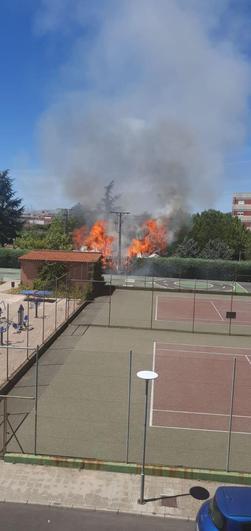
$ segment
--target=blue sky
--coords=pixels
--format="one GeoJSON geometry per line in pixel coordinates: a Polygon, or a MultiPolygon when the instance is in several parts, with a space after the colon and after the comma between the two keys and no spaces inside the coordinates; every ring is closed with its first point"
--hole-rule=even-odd
{"type": "Polygon", "coordinates": [[[1,8],[0,56],[1,60],[0,108],[1,122],[0,157],[2,169],[9,168],[15,180],[15,187],[28,208],[54,208],[73,205],[79,200],[89,205],[95,205],[103,194],[104,186],[113,178],[117,191],[122,194],[123,206],[136,211],[147,209],[157,215],[166,212],[184,200],[190,209],[199,210],[211,207],[230,211],[232,193],[236,191],[251,191],[250,90],[250,31],[251,13],[250,2],[223,0],[208,2],[193,0],[188,4],[182,0],[93,1],[79,0],[2,0],[1,8]],[[135,200],[140,193],[141,201],[135,200]]]}

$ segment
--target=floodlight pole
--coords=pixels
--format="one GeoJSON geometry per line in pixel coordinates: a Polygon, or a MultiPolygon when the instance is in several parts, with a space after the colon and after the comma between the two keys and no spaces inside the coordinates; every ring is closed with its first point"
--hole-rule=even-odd
{"type": "Polygon", "coordinates": [[[140,497],[138,501],[139,504],[144,504],[145,502],[144,494],[145,480],[145,466],[146,444],[147,427],[148,405],[148,399],[149,381],[158,378],[158,373],[151,371],[137,371],[137,377],[145,381],[145,399],[144,418],[144,422],[143,445],[142,462],[141,469],[141,478],[140,493],[140,497]]]}
{"type": "Polygon", "coordinates": [[[123,215],[127,215],[131,213],[127,211],[112,211],[109,213],[116,214],[118,217],[118,231],[119,235],[118,250],[118,269],[121,270],[122,256],[121,258],[122,239],[122,219],[123,215]]]}

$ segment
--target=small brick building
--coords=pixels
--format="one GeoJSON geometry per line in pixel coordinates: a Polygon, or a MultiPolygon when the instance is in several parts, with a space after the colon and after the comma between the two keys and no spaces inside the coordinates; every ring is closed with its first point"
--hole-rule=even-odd
{"type": "Polygon", "coordinates": [[[19,258],[21,267],[21,283],[32,288],[34,280],[38,278],[41,267],[46,263],[60,263],[66,265],[66,271],[68,274],[69,281],[74,280],[74,286],[82,286],[81,280],[93,280],[94,276],[94,265],[101,260],[101,254],[96,252],[67,251],[61,250],[35,250],[27,253],[19,258]]]}

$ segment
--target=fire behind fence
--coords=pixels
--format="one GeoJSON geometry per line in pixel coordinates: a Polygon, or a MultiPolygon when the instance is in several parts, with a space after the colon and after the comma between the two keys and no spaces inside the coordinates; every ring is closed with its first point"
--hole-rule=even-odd
{"type": "Polygon", "coordinates": [[[245,471],[251,471],[250,457],[251,427],[251,392],[249,360],[241,349],[224,349],[220,352],[213,346],[210,353],[195,349],[185,352],[182,345],[171,346],[155,345],[154,352],[124,351],[109,352],[74,350],[70,359],[64,360],[61,352],[54,352],[53,358],[37,358],[35,364],[18,388],[9,395],[0,397],[0,436],[2,453],[11,452],[98,459],[112,461],[140,463],[142,458],[144,414],[144,383],[136,377],[138,370],[153,368],[159,376],[150,387],[147,427],[147,445],[146,462],[150,464],[245,471]]]}
{"type": "MultiPolygon", "coordinates": [[[[251,299],[248,284],[233,282],[224,282],[176,279],[166,279],[143,277],[106,277],[106,282],[94,281],[92,290],[84,289],[87,303],[85,309],[78,318],[76,325],[85,325],[166,330],[176,330],[189,332],[251,335],[251,299]]],[[[81,281],[83,286],[87,285],[88,281],[81,281]]]]}

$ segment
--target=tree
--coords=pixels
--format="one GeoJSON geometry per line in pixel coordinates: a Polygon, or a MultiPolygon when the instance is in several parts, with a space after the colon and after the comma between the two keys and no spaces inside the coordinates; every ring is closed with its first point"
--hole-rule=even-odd
{"type": "Polygon", "coordinates": [[[103,197],[98,205],[98,209],[101,210],[104,216],[104,219],[108,219],[112,210],[118,210],[119,207],[115,204],[120,197],[120,195],[113,195],[114,182],[112,179],[105,187],[105,192],[103,197]]]}
{"type": "Polygon", "coordinates": [[[198,257],[199,253],[199,248],[197,243],[194,239],[190,238],[191,239],[185,238],[182,243],[177,246],[175,253],[175,255],[184,258],[188,257],[193,258],[198,257]]]}
{"type": "Polygon", "coordinates": [[[248,239],[248,230],[237,217],[233,217],[230,213],[224,213],[211,209],[194,215],[192,219],[193,224],[190,233],[190,237],[194,239],[198,244],[200,251],[204,249],[208,241],[218,239],[226,243],[233,251],[233,259],[239,259],[240,254],[244,251],[247,239],[248,239]]]}
{"type": "Polygon", "coordinates": [[[66,282],[65,279],[66,269],[66,265],[62,263],[56,262],[45,262],[42,266],[39,272],[38,278],[34,281],[33,285],[34,289],[51,289],[60,288],[61,286],[65,287],[66,282]],[[56,279],[60,279],[56,285],[56,279]]]}
{"type": "MultiPolygon", "coordinates": [[[[44,249],[46,246],[46,234],[45,230],[41,230],[36,226],[32,226],[21,232],[20,236],[17,237],[15,241],[15,247],[18,247],[22,249],[44,249]]],[[[48,232],[48,227],[46,227],[46,228],[48,232]]]]}
{"type": "Polygon", "coordinates": [[[47,233],[45,240],[45,249],[53,249],[57,250],[64,249],[71,249],[72,247],[70,237],[70,235],[65,233],[65,226],[63,221],[62,216],[56,216],[53,220],[47,233]]]}
{"type": "Polygon", "coordinates": [[[9,169],[4,171],[0,171],[0,245],[2,246],[7,243],[11,243],[21,229],[23,224],[21,219],[24,208],[22,205],[22,200],[16,197],[15,196],[15,192],[13,190],[13,181],[9,175],[9,169]]]}
{"type": "Polygon", "coordinates": [[[231,260],[233,256],[234,251],[223,241],[219,239],[215,239],[213,240],[209,240],[206,245],[202,252],[200,253],[199,257],[205,259],[218,259],[231,260]]]}

